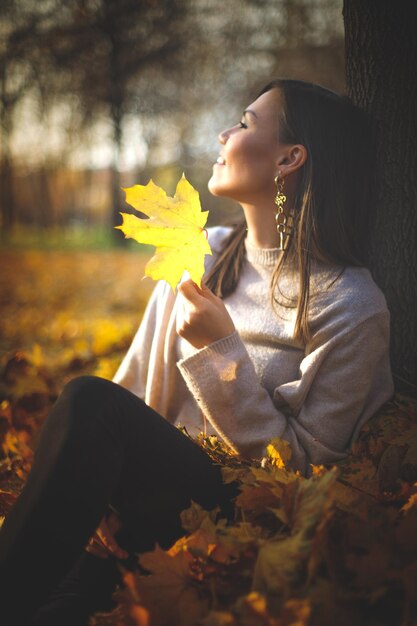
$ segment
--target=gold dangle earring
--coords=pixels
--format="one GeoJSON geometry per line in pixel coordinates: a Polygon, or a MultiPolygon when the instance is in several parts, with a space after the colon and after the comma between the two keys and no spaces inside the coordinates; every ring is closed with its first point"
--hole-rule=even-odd
{"type": "Polygon", "coordinates": [[[275,217],[276,226],[280,241],[278,249],[284,251],[286,248],[291,230],[291,226],[288,222],[287,216],[284,212],[284,207],[287,197],[283,192],[284,184],[284,180],[279,173],[274,179],[276,187],[276,195],[274,201],[278,208],[275,217]]]}

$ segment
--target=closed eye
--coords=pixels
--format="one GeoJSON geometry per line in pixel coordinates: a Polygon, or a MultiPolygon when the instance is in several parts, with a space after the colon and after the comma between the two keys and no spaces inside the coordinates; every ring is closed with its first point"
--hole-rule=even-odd
{"type": "Polygon", "coordinates": [[[239,123],[241,128],[245,128],[246,129],[248,128],[247,124],[241,121],[239,123]]]}

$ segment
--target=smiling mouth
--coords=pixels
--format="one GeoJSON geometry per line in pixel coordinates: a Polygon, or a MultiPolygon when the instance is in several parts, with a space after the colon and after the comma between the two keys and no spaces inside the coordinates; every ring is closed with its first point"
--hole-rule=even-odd
{"type": "Polygon", "coordinates": [[[225,165],[226,163],[225,159],[221,156],[219,156],[216,161],[217,164],[221,165],[225,165]]]}

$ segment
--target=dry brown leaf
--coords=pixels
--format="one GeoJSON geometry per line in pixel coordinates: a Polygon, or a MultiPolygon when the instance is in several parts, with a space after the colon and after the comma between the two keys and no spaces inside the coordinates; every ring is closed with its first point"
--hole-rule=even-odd
{"type": "MultiPolygon", "coordinates": [[[[257,513],[265,511],[272,507],[277,507],[280,501],[280,500],[276,492],[275,494],[270,487],[264,483],[259,484],[261,485],[243,485],[241,492],[236,499],[236,505],[245,510],[253,511],[257,513]]],[[[279,486],[278,483],[276,488],[275,492],[279,490],[279,486]]]]}
{"type": "Polygon", "coordinates": [[[135,587],[142,606],[149,611],[151,626],[170,626],[174,624],[181,626],[194,626],[195,622],[207,613],[208,607],[208,599],[204,593],[200,593],[198,582],[192,574],[192,566],[195,559],[188,551],[182,550],[171,556],[158,546],[154,551],[140,556],[140,565],[150,572],[150,576],[135,575],[135,587]]]}

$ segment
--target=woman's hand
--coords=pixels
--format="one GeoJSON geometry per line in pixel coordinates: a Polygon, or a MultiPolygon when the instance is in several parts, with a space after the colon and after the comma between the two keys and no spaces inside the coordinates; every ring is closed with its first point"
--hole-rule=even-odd
{"type": "Polygon", "coordinates": [[[190,279],[181,283],[178,288],[179,306],[176,328],[178,335],[185,339],[198,350],[233,333],[236,328],[222,300],[213,294],[209,288],[203,284],[201,289],[190,279]]]}
{"type": "Polygon", "coordinates": [[[114,535],[121,527],[121,522],[118,516],[112,511],[103,517],[98,527],[85,548],[86,551],[98,557],[106,559],[111,555],[118,557],[116,558],[124,559],[128,557],[128,553],[119,546],[115,540],[114,535]]]}

